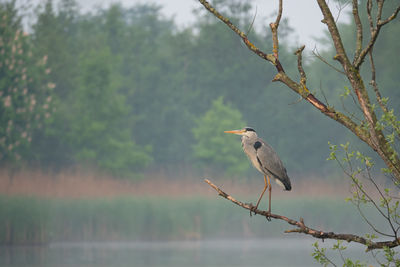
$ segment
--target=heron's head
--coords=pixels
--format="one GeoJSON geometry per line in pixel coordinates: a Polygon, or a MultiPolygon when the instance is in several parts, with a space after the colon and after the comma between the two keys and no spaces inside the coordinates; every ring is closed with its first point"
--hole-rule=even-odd
{"type": "Polygon", "coordinates": [[[250,127],[245,127],[245,128],[238,130],[223,131],[226,133],[230,133],[239,135],[244,136],[250,137],[256,135],[256,133],[254,129],[250,127]]]}

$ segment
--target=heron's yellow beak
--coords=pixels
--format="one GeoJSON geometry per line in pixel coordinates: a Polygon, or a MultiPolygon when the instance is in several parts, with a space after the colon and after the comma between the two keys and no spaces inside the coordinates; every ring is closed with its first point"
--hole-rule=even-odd
{"type": "Polygon", "coordinates": [[[241,135],[246,131],[242,129],[243,130],[236,130],[224,131],[224,133],[230,133],[234,134],[241,135]]]}

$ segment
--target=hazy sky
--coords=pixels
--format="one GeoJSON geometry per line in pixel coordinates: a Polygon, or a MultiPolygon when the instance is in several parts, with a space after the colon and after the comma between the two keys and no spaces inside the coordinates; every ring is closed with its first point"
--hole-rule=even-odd
{"type": "MultiPolygon", "coordinates": [[[[315,42],[313,38],[321,34],[325,26],[320,22],[322,18],[319,8],[315,0],[284,0],[284,17],[289,19],[290,26],[295,29],[296,35],[291,36],[291,41],[295,46],[306,44],[306,48],[311,49],[315,46],[315,42]]],[[[89,11],[97,6],[106,7],[113,3],[121,3],[127,7],[140,3],[155,3],[163,6],[162,12],[169,17],[174,16],[176,22],[180,25],[187,25],[194,22],[194,17],[191,10],[202,5],[196,0],[143,0],[83,0],[79,1],[83,11],[89,11]]],[[[252,0],[253,4],[257,7],[257,14],[255,24],[259,26],[268,22],[272,21],[271,14],[277,10],[277,0],[252,0]],[[265,17],[271,17],[266,22],[265,17]]],[[[332,12],[337,15],[338,8],[335,4],[331,4],[332,12]]],[[[339,19],[346,19],[343,10],[339,19]]],[[[33,0],[37,3],[43,0],[33,0]]]]}
{"type": "MultiPolygon", "coordinates": [[[[315,0],[284,0],[284,17],[289,18],[290,25],[295,29],[297,35],[291,37],[294,44],[299,45],[306,44],[308,49],[312,49],[315,44],[313,37],[316,37],[321,34],[325,26],[320,22],[322,18],[318,5],[315,0]]],[[[139,3],[147,3],[149,2],[156,3],[163,6],[162,12],[168,16],[174,16],[177,23],[181,25],[186,25],[195,21],[191,10],[202,5],[196,0],[148,0],[150,1],[136,0],[85,0],[80,2],[84,9],[85,10],[89,10],[97,5],[104,6],[108,6],[109,4],[118,2],[123,4],[125,6],[130,6],[139,3]]],[[[277,0],[253,0],[254,6],[257,6],[257,14],[255,24],[260,25],[266,22],[265,18],[269,16],[275,11],[277,10],[277,0]]],[[[332,6],[332,11],[337,14],[338,7],[334,4],[332,6]]],[[[344,12],[343,10],[340,19],[345,19],[344,12]]],[[[273,21],[271,19],[267,21],[273,21]]]]}

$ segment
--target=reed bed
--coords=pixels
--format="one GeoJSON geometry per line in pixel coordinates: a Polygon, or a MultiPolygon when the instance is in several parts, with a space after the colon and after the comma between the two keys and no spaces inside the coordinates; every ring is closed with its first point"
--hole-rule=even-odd
{"type": "MultiPolygon", "coordinates": [[[[90,198],[84,199],[48,198],[20,196],[4,196],[0,197],[0,243],[5,245],[28,244],[45,244],[50,242],[111,241],[155,240],[175,240],[217,238],[235,238],[239,237],[260,238],[274,237],[284,235],[283,231],[291,227],[281,222],[268,222],[265,218],[258,216],[250,217],[248,211],[244,210],[225,200],[215,197],[148,197],[144,196],[134,197],[90,198]]],[[[369,230],[367,225],[360,221],[355,209],[349,204],[345,204],[343,200],[327,198],[303,198],[301,199],[274,199],[273,206],[273,211],[296,219],[303,217],[308,225],[328,231],[333,230],[337,231],[362,233],[369,230]]]]}

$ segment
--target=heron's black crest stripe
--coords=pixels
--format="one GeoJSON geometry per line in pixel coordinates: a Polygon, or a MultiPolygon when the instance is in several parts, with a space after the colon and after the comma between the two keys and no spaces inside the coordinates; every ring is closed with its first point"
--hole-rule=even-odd
{"type": "Polygon", "coordinates": [[[251,131],[255,132],[255,130],[254,129],[250,127],[246,127],[245,130],[247,131],[251,131]]]}
{"type": "Polygon", "coordinates": [[[254,147],[257,151],[262,145],[262,143],[258,141],[257,140],[254,144],[254,147]]]}

